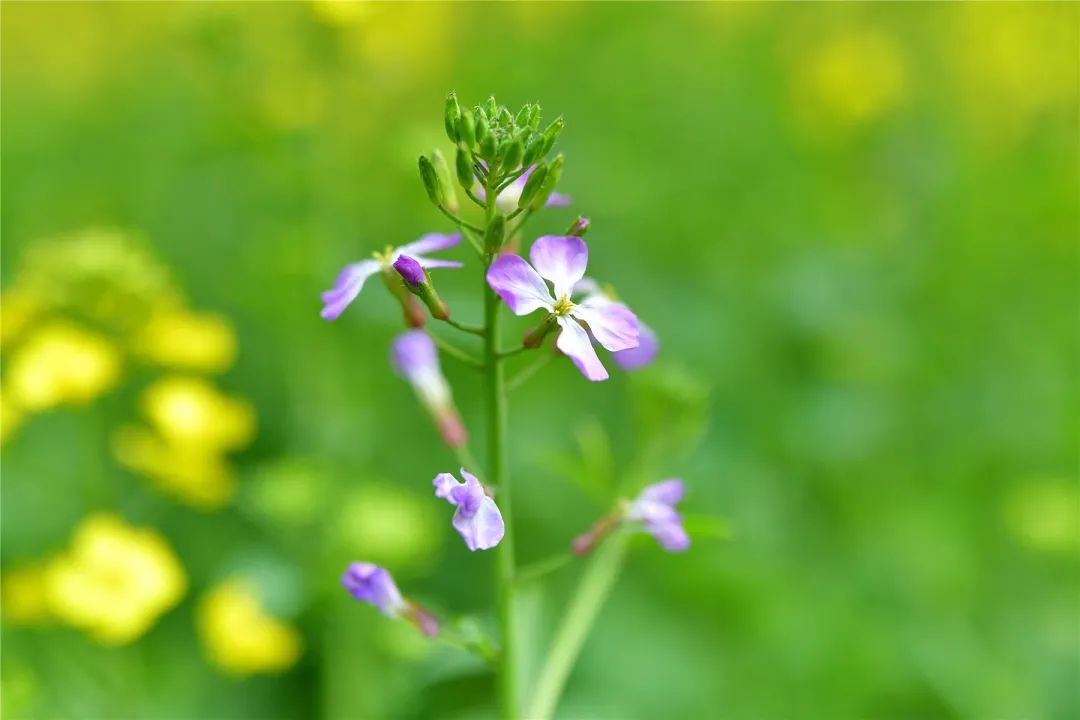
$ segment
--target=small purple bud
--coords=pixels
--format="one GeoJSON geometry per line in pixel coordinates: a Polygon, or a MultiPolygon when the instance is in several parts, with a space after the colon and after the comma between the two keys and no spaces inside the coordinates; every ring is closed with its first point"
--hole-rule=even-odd
{"type": "Polygon", "coordinates": [[[388,571],[374,564],[361,562],[353,562],[342,576],[342,584],[355,599],[372,604],[387,616],[396,617],[408,608],[388,571]]]}
{"type": "Polygon", "coordinates": [[[427,278],[424,270],[418,261],[411,257],[406,255],[401,255],[393,264],[394,268],[406,283],[413,287],[416,287],[425,282],[427,278]]]}
{"type": "Polygon", "coordinates": [[[653,535],[664,548],[671,552],[682,552],[690,547],[690,539],[683,526],[681,516],[674,506],[682,500],[685,488],[682,480],[673,478],[648,486],[630,503],[626,516],[628,520],[640,522],[646,531],[653,535]]]}
{"type": "Polygon", "coordinates": [[[566,235],[571,236],[583,237],[587,232],[590,226],[590,222],[588,218],[581,216],[579,216],[569,228],[566,233],[566,235]]]}

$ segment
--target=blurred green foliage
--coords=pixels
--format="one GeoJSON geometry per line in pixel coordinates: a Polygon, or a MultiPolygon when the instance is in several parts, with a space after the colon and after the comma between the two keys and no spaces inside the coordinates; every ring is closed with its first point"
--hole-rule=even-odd
{"type": "MultiPolygon", "coordinates": [[[[441,101],[451,88],[469,103],[493,93],[512,106],[534,100],[567,119],[563,187],[575,204],[535,219],[531,231],[561,231],[578,211],[591,216],[591,265],[660,335],[663,350],[654,368],[590,387],[568,363],[554,363],[510,399],[520,561],[527,564],[562,548],[605,509],[616,491],[677,474],[687,479],[697,541],[688,555],[669,556],[643,538],[583,653],[560,718],[1067,718],[1077,716],[1080,495],[1077,482],[1078,99],[1078,5],[447,4],[3,3],[3,289],[42,239],[100,226],[142,235],[192,303],[228,317],[238,337],[238,361],[215,382],[255,407],[258,437],[236,457],[238,493],[228,508],[209,512],[178,503],[111,458],[111,431],[138,416],[139,370],[92,405],[28,416],[3,447],[3,564],[6,572],[63,550],[82,519],[104,509],[165,536],[189,577],[186,597],[135,644],[109,648],[60,625],[3,627],[3,714],[10,718],[192,717],[489,718],[491,678],[477,662],[351,601],[336,583],[347,561],[363,557],[388,564],[408,591],[444,614],[490,623],[491,557],[465,552],[430,493],[430,477],[453,466],[405,384],[391,377],[386,355],[400,315],[375,285],[333,325],[318,319],[318,296],[344,264],[446,225],[428,204],[415,172],[417,154],[444,146],[441,101]],[[208,661],[196,629],[200,598],[237,573],[250,581],[269,612],[301,630],[300,661],[281,677],[232,678],[208,661]]],[[[569,567],[529,600],[533,655],[542,651],[576,573],[569,567]]],[[[439,275],[440,291],[463,321],[479,320],[477,268],[439,275]]],[[[477,376],[446,360],[466,422],[481,441],[477,376]]]]}

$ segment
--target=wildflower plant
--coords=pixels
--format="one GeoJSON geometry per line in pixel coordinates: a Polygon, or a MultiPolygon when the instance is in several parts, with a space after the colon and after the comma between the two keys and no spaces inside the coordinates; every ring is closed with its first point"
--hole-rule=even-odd
{"type": "Polygon", "coordinates": [[[395,339],[389,354],[394,372],[409,383],[461,466],[457,477],[446,468],[431,480],[435,496],[454,507],[450,522],[471,552],[494,551],[497,570],[499,636],[493,641],[468,639],[455,634],[456,623],[442,621],[398,588],[389,569],[361,559],[344,569],[341,582],[352,598],[372,605],[389,618],[407,620],[426,635],[471,650],[493,663],[499,678],[502,717],[550,718],[589,628],[615,578],[631,533],[650,533],[667,552],[682,552],[691,544],[676,506],[682,499],[685,484],[674,478],[646,487],[636,498],[619,500],[612,511],[537,571],[519,568],[514,554],[513,477],[506,469],[507,387],[526,381],[551,359],[565,355],[590,382],[606,381],[610,375],[596,348],[607,350],[618,368],[631,371],[650,364],[659,349],[657,337],[611,290],[585,275],[589,262],[588,219],[580,216],[561,234],[542,235],[529,245],[526,259],[517,253],[527,222],[545,208],[567,206],[572,200],[557,191],[565,160],[561,154],[551,156],[564,124],[561,117],[542,127],[540,106],[528,104],[514,112],[492,99],[468,109],[451,93],[445,104],[445,131],[455,148],[451,164],[439,150],[419,158],[419,172],[428,198],[452,224],[454,233],[430,233],[407,245],[386,248],[345,267],[323,298],[322,318],[336,320],[358,296],[366,281],[377,274],[401,306],[407,330],[395,339]],[[536,678],[532,678],[530,698],[524,698],[516,593],[525,577],[534,578],[597,549],[536,678]],[[434,269],[461,268],[463,263],[430,256],[463,243],[472,250],[482,272],[483,325],[463,324],[436,290],[434,269]],[[487,448],[484,465],[476,463],[469,449],[466,429],[440,366],[440,354],[476,368],[484,375],[487,448]],[[482,341],[481,357],[425,329],[428,317],[482,341]],[[537,316],[537,322],[517,343],[504,340],[500,320],[503,305],[516,316],[537,316]],[[519,353],[536,353],[539,359],[508,379],[505,362],[519,353]]]}

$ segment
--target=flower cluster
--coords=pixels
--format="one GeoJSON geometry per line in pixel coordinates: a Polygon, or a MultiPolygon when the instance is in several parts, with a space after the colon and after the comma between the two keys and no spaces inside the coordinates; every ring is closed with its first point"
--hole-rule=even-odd
{"type": "Polygon", "coordinates": [[[225,672],[237,676],[280,673],[293,665],[301,653],[301,640],[299,632],[293,627],[268,614],[254,588],[240,579],[229,579],[212,589],[199,603],[197,619],[201,637],[208,657],[225,672]]]}
{"type": "MultiPolygon", "coordinates": [[[[620,369],[635,370],[651,364],[659,349],[657,337],[609,288],[586,276],[590,250],[583,237],[590,229],[589,219],[579,216],[562,235],[541,235],[529,247],[527,260],[515,253],[525,221],[541,209],[568,205],[571,199],[555,190],[563,169],[562,155],[547,159],[564,124],[560,118],[541,129],[539,107],[528,103],[515,114],[491,100],[471,108],[462,108],[452,93],[445,106],[445,129],[455,148],[453,170],[438,150],[418,159],[421,179],[430,201],[458,227],[454,235],[431,233],[410,244],[386,249],[342,269],[333,288],[322,294],[322,318],[335,320],[360,293],[367,279],[377,274],[402,308],[408,329],[393,340],[390,356],[393,370],[410,384],[447,445],[460,459],[460,479],[444,471],[433,478],[434,495],[455,507],[450,523],[470,552],[500,548],[502,593],[512,593],[515,576],[509,508],[509,482],[499,458],[505,399],[500,367],[509,356],[539,349],[551,335],[555,351],[569,358],[588,381],[606,381],[610,376],[595,347],[603,348],[620,369]],[[487,381],[488,443],[494,447],[486,485],[466,467],[476,467],[468,448],[468,434],[440,364],[440,352],[484,371],[487,381]],[[456,248],[460,243],[473,250],[484,267],[484,326],[462,324],[436,290],[431,270],[463,267],[459,261],[430,258],[427,254],[456,248]],[[543,319],[527,332],[517,348],[500,349],[498,313],[502,305],[520,317],[543,310],[543,319]],[[426,327],[428,317],[483,340],[482,360],[426,327]],[[482,224],[474,224],[463,216],[463,195],[483,212],[482,224]]],[[[615,528],[637,529],[651,534],[669,552],[685,551],[690,543],[676,506],[683,496],[683,481],[673,479],[647,487],[636,499],[619,501],[615,510],[571,545],[576,554],[585,554],[615,528]]],[[[384,615],[409,622],[426,635],[444,634],[433,614],[400,591],[388,569],[371,562],[353,562],[340,580],[353,599],[375,606],[384,615]]],[[[501,603],[505,630],[509,604],[501,603]]],[[[512,702],[504,709],[509,716],[517,714],[512,702]]]]}

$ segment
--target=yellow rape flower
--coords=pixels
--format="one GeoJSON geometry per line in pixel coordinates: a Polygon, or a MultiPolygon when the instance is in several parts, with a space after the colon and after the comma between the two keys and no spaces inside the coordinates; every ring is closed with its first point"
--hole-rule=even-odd
{"type": "Polygon", "coordinates": [[[815,116],[811,120],[822,121],[842,129],[859,126],[878,119],[896,107],[905,98],[907,89],[907,69],[901,49],[888,35],[866,28],[850,30],[830,37],[803,60],[796,75],[796,103],[805,112],[815,116]]]}
{"type": "Polygon", "coordinates": [[[301,652],[301,639],[297,630],[267,614],[253,590],[246,584],[236,579],[221,584],[201,600],[197,612],[197,623],[206,652],[211,661],[228,673],[240,676],[261,673],[280,673],[295,664],[301,652]]]}
{"type": "Polygon", "coordinates": [[[174,376],[160,380],[145,390],[142,400],[144,412],[166,442],[173,446],[222,451],[238,449],[248,444],[254,435],[255,419],[253,410],[248,403],[222,394],[210,383],[203,379],[174,376]]]}
{"type": "Polygon", "coordinates": [[[3,616],[5,620],[17,624],[31,624],[41,622],[49,617],[45,566],[31,565],[4,572],[0,585],[3,616]]]}
{"type": "Polygon", "coordinates": [[[121,362],[120,354],[112,343],[103,337],[68,323],[55,322],[33,333],[14,353],[9,365],[6,382],[7,388],[20,407],[32,411],[43,410],[64,404],[84,404],[94,399],[112,387],[119,378],[121,362]]]}
{"type": "Polygon", "coordinates": [[[161,615],[176,605],[186,590],[186,576],[176,556],[161,535],[153,529],[133,528],[117,516],[101,514],[89,517],[77,528],[71,547],[50,564],[47,578],[49,607],[56,618],[87,632],[102,644],[120,644],[133,641],[146,632],[161,615]]]}
{"type": "Polygon", "coordinates": [[[5,292],[0,300],[0,347],[8,347],[29,325],[39,311],[39,306],[26,293],[12,292],[5,292]]]}
{"type": "Polygon", "coordinates": [[[151,363],[175,368],[206,372],[220,372],[231,366],[236,357],[236,339],[231,326],[219,315],[194,313],[178,308],[157,313],[144,326],[135,342],[135,350],[138,355],[151,363]]]}
{"type": "Polygon", "coordinates": [[[148,477],[163,491],[186,503],[205,510],[218,509],[228,504],[235,494],[236,480],[234,470],[218,452],[195,447],[171,445],[147,428],[128,426],[119,429],[114,435],[113,446],[117,460],[126,467],[148,477]]]}

